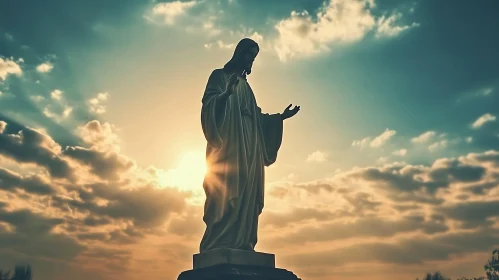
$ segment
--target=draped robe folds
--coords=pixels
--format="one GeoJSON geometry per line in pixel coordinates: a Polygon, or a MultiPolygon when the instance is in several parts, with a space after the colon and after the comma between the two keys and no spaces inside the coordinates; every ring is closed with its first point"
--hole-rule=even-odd
{"type": "Polygon", "coordinates": [[[279,114],[263,114],[257,104],[252,90],[245,79],[240,78],[235,91],[225,102],[220,98],[220,94],[225,91],[229,76],[223,69],[215,69],[209,78],[202,101],[201,120],[203,132],[207,141],[206,155],[207,169],[203,183],[203,187],[206,195],[203,220],[207,226],[200,245],[200,252],[218,248],[253,250],[257,242],[257,236],[258,218],[264,206],[264,166],[269,166],[275,162],[281,144],[283,131],[283,121],[279,114]]]}

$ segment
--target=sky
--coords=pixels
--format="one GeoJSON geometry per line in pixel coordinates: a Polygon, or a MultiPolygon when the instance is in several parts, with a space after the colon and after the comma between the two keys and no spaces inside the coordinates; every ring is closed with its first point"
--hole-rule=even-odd
{"type": "Polygon", "coordinates": [[[64,1],[0,0],[0,265],[5,269],[20,263],[31,263],[35,279],[176,279],[179,273],[192,267],[192,255],[197,252],[204,229],[202,218],[205,195],[202,188],[206,143],[200,124],[201,99],[210,73],[228,62],[238,41],[246,36],[257,41],[261,49],[248,80],[264,113],[280,113],[290,104],[302,106],[298,114],[284,123],[283,141],[276,163],[266,169],[265,207],[260,218],[258,251],[276,254],[276,266],[290,270],[305,280],[346,279],[413,279],[438,270],[450,278],[483,276],[483,267],[493,249],[499,247],[499,64],[498,1],[368,0],[202,0],[182,1],[108,0],[64,1]]]}

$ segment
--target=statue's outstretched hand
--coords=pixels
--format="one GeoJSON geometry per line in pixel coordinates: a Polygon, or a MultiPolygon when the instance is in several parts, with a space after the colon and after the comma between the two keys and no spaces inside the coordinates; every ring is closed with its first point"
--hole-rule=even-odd
{"type": "Polygon", "coordinates": [[[292,109],[289,108],[293,105],[291,104],[289,104],[285,109],[281,115],[281,116],[283,120],[288,118],[292,117],[297,114],[297,113],[300,109],[300,106],[296,106],[292,109]]]}

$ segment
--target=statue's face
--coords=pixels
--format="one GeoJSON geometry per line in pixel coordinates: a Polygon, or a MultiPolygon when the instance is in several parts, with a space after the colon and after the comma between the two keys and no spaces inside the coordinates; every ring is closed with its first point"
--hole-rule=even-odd
{"type": "Polygon", "coordinates": [[[258,54],[258,48],[255,47],[244,53],[243,60],[244,65],[245,69],[249,72],[251,71],[252,65],[255,59],[258,54]]]}

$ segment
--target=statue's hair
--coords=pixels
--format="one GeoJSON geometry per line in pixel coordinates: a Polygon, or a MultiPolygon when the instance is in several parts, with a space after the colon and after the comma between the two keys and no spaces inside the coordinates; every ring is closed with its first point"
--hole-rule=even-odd
{"type": "MultiPolygon", "coordinates": [[[[235,69],[243,54],[248,51],[252,48],[256,47],[259,51],[259,47],[258,43],[253,40],[249,38],[242,38],[244,39],[240,40],[236,47],[233,55],[230,61],[225,64],[223,69],[226,71],[231,71],[235,69]]],[[[246,74],[251,74],[251,69],[248,69],[248,73],[247,71],[246,74]]]]}

